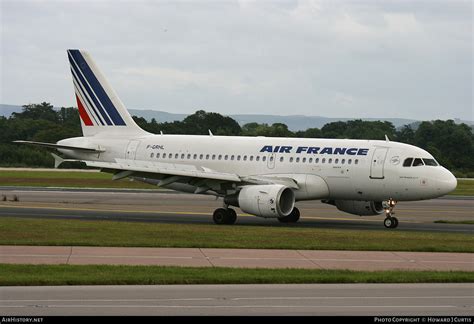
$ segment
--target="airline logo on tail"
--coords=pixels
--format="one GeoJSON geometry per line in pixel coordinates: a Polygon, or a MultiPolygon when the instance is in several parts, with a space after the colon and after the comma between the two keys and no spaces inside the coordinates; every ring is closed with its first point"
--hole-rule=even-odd
{"type": "Polygon", "coordinates": [[[68,50],[68,56],[71,67],[76,96],[80,116],[85,126],[126,126],[126,124],[104,88],[97,78],[94,72],[94,66],[93,69],[79,50],[68,50]]]}

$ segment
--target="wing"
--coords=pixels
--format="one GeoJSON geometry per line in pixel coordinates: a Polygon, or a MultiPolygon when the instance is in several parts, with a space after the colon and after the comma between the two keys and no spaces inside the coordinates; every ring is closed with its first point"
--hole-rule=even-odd
{"type": "Polygon", "coordinates": [[[116,159],[115,162],[84,161],[87,166],[98,168],[114,174],[112,179],[117,180],[127,177],[138,178],[155,179],[158,186],[166,186],[175,183],[184,183],[195,187],[194,193],[204,193],[210,190],[218,194],[225,194],[226,190],[233,189],[246,185],[267,184],[283,184],[291,188],[295,189],[299,188],[295,180],[290,178],[283,177],[261,176],[240,176],[234,173],[229,173],[221,172],[207,168],[193,165],[131,160],[123,159],[116,159]]]}

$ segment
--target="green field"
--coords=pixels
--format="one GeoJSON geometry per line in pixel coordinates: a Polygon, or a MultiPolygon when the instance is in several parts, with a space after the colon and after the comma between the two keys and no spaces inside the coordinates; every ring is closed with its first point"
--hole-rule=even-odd
{"type": "Polygon", "coordinates": [[[254,269],[177,267],[145,266],[78,265],[22,265],[0,264],[0,286],[83,285],[126,285],[203,284],[262,284],[269,283],[276,284],[305,283],[448,283],[474,282],[474,272],[448,271],[439,272],[435,271],[375,271],[323,270],[299,269],[254,269]]]}
{"type": "Polygon", "coordinates": [[[405,231],[332,229],[306,228],[298,226],[273,226],[239,225],[225,226],[193,224],[176,224],[125,222],[100,220],[91,221],[77,220],[31,219],[2,217],[0,221],[0,245],[102,246],[153,247],[220,248],[298,249],[315,250],[352,250],[452,252],[474,252],[474,236],[467,234],[405,231]]]}
{"type": "Polygon", "coordinates": [[[72,172],[62,171],[8,171],[0,170],[0,186],[23,186],[46,187],[66,187],[71,188],[75,187],[84,188],[111,188],[144,189],[157,189],[157,187],[155,186],[140,182],[132,181],[129,179],[124,179],[113,181],[111,174],[98,172],[84,172],[76,171],[72,172]]]}
{"type": "MultiPolygon", "coordinates": [[[[156,186],[151,185],[126,179],[115,181],[111,181],[112,175],[107,173],[93,172],[78,172],[56,171],[10,171],[0,170],[0,186],[24,186],[47,187],[59,187],[102,188],[158,189],[156,186]]],[[[449,195],[459,195],[474,196],[474,180],[458,180],[458,185],[456,190],[449,195]]]]}
{"type": "Polygon", "coordinates": [[[450,195],[455,195],[470,196],[474,196],[474,180],[458,180],[458,184],[456,190],[451,193],[450,195]]]}

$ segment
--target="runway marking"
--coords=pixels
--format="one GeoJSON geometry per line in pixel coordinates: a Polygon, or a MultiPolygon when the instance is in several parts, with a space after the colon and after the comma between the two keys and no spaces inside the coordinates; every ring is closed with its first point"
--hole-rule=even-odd
{"type": "MultiPolygon", "coordinates": [[[[161,214],[180,215],[196,215],[211,216],[211,213],[198,212],[178,211],[174,212],[170,211],[153,211],[129,210],[129,211],[109,209],[102,209],[80,208],[56,207],[49,207],[39,206],[35,207],[31,206],[19,206],[1,205],[0,203],[0,208],[7,208],[30,209],[37,209],[56,210],[79,211],[107,212],[112,212],[126,214],[132,213],[153,214],[157,215],[161,214]]],[[[382,221],[381,219],[376,220],[370,219],[358,219],[342,218],[330,217],[332,218],[307,216],[305,217],[301,217],[301,219],[333,220],[363,222],[376,222],[378,223],[382,221]]],[[[258,217],[253,215],[249,214],[236,214],[240,217],[258,217]]],[[[405,221],[402,223],[409,224],[419,224],[424,222],[405,221]]],[[[69,217],[81,218],[86,216],[63,215],[69,217]]],[[[52,217],[61,217],[61,215],[46,215],[52,217]]],[[[101,217],[107,217],[106,215],[101,217]]],[[[135,218],[133,218],[139,220],[141,219],[135,218]]],[[[140,220],[146,220],[145,218],[140,220]]]]}
{"type": "MultiPolygon", "coordinates": [[[[315,296],[310,296],[306,297],[246,297],[226,298],[227,301],[252,300],[328,300],[335,299],[333,300],[346,299],[418,299],[441,299],[445,298],[454,299],[467,299],[474,298],[474,296],[347,296],[323,296],[319,297],[315,296]]],[[[186,298],[164,299],[86,299],[22,299],[0,300],[0,302],[78,302],[82,301],[93,302],[131,302],[176,301],[209,301],[222,300],[218,297],[204,297],[202,298],[186,298]]]]}
{"type": "Polygon", "coordinates": [[[0,308],[74,308],[339,308],[337,309],[346,308],[420,308],[424,309],[429,308],[465,308],[461,306],[449,305],[428,306],[424,305],[415,306],[415,305],[356,305],[307,305],[243,305],[180,305],[142,305],[138,304],[136,305],[10,305],[12,306],[4,305],[0,305],[0,308]]]}

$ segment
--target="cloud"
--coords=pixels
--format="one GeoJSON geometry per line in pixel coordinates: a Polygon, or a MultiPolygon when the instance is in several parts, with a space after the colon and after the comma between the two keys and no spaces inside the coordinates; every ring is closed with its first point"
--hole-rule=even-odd
{"type": "Polygon", "coordinates": [[[222,113],[313,114],[332,116],[364,117],[383,116],[426,119],[437,118],[458,118],[472,119],[472,1],[318,1],[314,0],[288,1],[137,1],[22,1],[2,0],[1,5],[1,102],[13,104],[48,101],[56,105],[75,105],[66,53],[66,48],[81,48],[89,51],[125,103],[131,108],[151,108],[190,113],[197,107],[222,113]]]}

